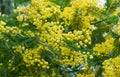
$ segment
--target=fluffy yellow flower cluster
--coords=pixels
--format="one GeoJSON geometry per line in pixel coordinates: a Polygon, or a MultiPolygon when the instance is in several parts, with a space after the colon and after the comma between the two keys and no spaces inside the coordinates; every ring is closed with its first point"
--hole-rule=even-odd
{"type": "Polygon", "coordinates": [[[87,8],[92,7],[90,6],[95,6],[96,4],[95,0],[90,1],[88,0],[84,0],[86,1],[79,0],[71,1],[71,5],[69,7],[65,7],[65,8],[61,10],[60,6],[57,5],[47,0],[32,0],[30,5],[26,7],[22,8],[18,8],[18,9],[14,11],[19,13],[21,15],[17,16],[17,20],[23,23],[18,26],[23,28],[26,27],[31,27],[31,25],[28,24],[32,23],[33,24],[32,26],[34,26],[36,31],[27,30],[26,32],[22,31],[22,34],[26,36],[33,37],[35,37],[36,34],[38,38],[37,39],[41,44],[40,48],[38,47],[31,49],[29,49],[23,46],[13,46],[14,52],[18,52],[19,53],[23,56],[23,60],[26,64],[26,66],[36,66],[34,65],[40,66],[43,68],[51,68],[47,65],[49,64],[43,57],[42,59],[41,53],[42,53],[47,50],[50,51],[52,51],[52,53],[58,53],[61,58],[61,59],[56,58],[55,60],[59,62],[65,66],[79,66],[87,62],[87,58],[88,56],[92,59],[93,56],[91,55],[87,55],[80,52],[82,51],[77,51],[70,49],[66,43],[65,44],[64,39],[66,39],[70,41],[75,41],[77,48],[85,48],[89,45],[90,45],[92,41],[91,40],[92,31],[94,31],[89,27],[91,26],[91,22],[95,19],[97,19],[97,17],[89,13],[87,8]],[[71,29],[73,29],[73,31],[70,31],[64,32],[66,28],[71,29]],[[27,23],[26,24],[27,19],[30,23],[27,23]],[[36,32],[38,33],[35,33],[36,32]],[[52,48],[49,48],[50,47],[52,48]]]}
{"type": "MultiPolygon", "coordinates": [[[[0,36],[2,39],[4,32],[6,34],[10,34],[11,36],[15,36],[19,34],[21,34],[21,30],[17,27],[15,26],[9,27],[11,26],[6,26],[6,23],[2,21],[0,21],[0,36]]],[[[8,41],[7,39],[6,43],[8,41]]]]}
{"type": "Polygon", "coordinates": [[[113,38],[109,38],[107,39],[105,40],[107,41],[100,43],[102,44],[96,44],[94,48],[92,49],[95,51],[95,55],[98,56],[109,56],[112,51],[113,53],[114,43],[114,39],[113,38]]]}
{"type": "Polygon", "coordinates": [[[14,35],[20,34],[21,32],[21,31],[18,27],[14,26],[12,27],[6,26],[5,29],[4,33],[9,34],[10,33],[14,35]]]}
{"type": "Polygon", "coordinates": [[[5,27],[6,23],[2,21],[0,21],[0,38],[3,38],[2,32],[6,31],[5,30],[4,25],[5,27]]]}
{"type": "Polygon", "coordinates": [[[91,69],[93,68],[88,66],[90,65],[86,64],[84,68],[84,73],[79,73],[78,72],[77,77],[95,77],[95,73],[93,69],[91,69]]]}
{"type": "Polygon", "coordinates": [[[25,48],[24,46],[13,46],[12,48],[16,54],[17,51],[17,53],[21,53],[22,54],[24,52],[25,48]]]}
{"type": "Polygon", "coordinates": [[[42,53],[43,47],[43,46],[39,44],[37,48],[32,49],[28,49],[23,46],[14,46],[12,47],[15,53],[17,52],[21,54],[23,58],[23,60],[27,68],[28,67],[32,66],[41,67],[46,69],[50,69],[49,68],[48,62],[43,59],[40,55],[42,53]]]}
{"type": "Polygon", "coordinates": [[[5,22],[1,21],[0,22],[0,33],[4,31],[4,26],[7,24],[5,22]]]}
{"type": "Polygon", "coordinates": [[[120,56],[119,56],[115,58],[111,58],[109,59],[104,61],[103,64],[104,71],[103,74],[105,77],[119,77],[120,75],[120,56]]]}
{"type": "Polygon", "coordinates": [[[61,17],[63,18],[64,22],[63,23],[68,26],[70,26],[71,25],[74,18],[75,12],[75,10],[73,8],[69,7],[65,7],[63,12],[62,13],[61,17]]]}
{"type": "Polygon", "coordinates": [[[32,0],[31,5],[26,7],[27,8],[23,8],[22,11],[18,9],[18,13],[19,11],[27,13],[27,16],[25,13],[23,16],[23,14],[17,17],[18,21],[20,21],[24,18],[23,17],[26,19],[28,18],[26,17],[30,17],[27,19],[30,19],[31,23],[33,23],[36,27],[37,29],[41,29],[41,28],[45,22],[51,21],[53,21],[51,20],[58,21],[58,19],[60,15],[59,14],[61,13],[60,8],[59,6],[47,0],[32,0]]]}
{"type": "Polygon", "coordinates": [[[26,21],[27,17],[25,14],[22,14],[16,17],[19,22],[21,22],[26,21]]]}
{"type": "Polygon", "coordinates": [[[84,74],[86,75],[82,74],[78,74],[77,77],[95,77],[95,75],[93,74],[84,74]]]}
{"type": "Polygon", "coordinates": [[[97,0],[83,0],[85,1],[81,0],[72,0],[71,3],[71,5],[75,8],[86,9],[86,7],[95,6],[97,5],[97,0]]]}
{"type": "Polygon", "coordinates": [[[117,29],[116,27],[115,31],[120,37],[120,19],[117,24],[117,29]]]}
{"type": "Polygon", "coordinates": [[[113,13],[113,15],[117,16],[120,12],[120,7],[118,7],[113,13]]]}
{"type": "MultiPolygon", "coordinates": [[[[37,33],[35,33],[30,30],[27,31],[23,33],[26,34],[24,35],[31,37],[35,37],[36,34],[37,36],[37,33]]],[[[39,36],[39,33],[38,34],[39,36]]]]}
{"type": "Polygon", "coordinates": [[[82,29],[84,30],[79,31],[81,30],[75,30],[72,32],[68,32],[67,34],[63,34],[63,37],[67,39],[68,40],[72,41],[76,41],[76,44],[79,48],[84,47],[88,47],[86,46],[91,44],[91,40],[92,30],[90,29],[82,29]]]}
{"type": "Polygon", "coordinates": [[[61,47],[61,51],[62,59],[59,61],[65,65],[63,66],[78,66],[82,64],[86,64],[85,63],[87,60],[87,56],[83,54],[79,51],[78,52],[70,50],[70,49],[65,47],[61,47]]]}
{"type": "Polygon", "coordinates": [[[90,10],[88,8],[96,5],[96,0],[84,0],[86,1],[80,0],[75,0],[71,1],[71,6],[69,7],[65,7],[63,11],[61,16],[62,16],[64,22],[63,23],[68,26],[71,26],[73,28],[86,28],[90,27],[91,22],[95,19],[97,19],[97,17],[93,15],[88,12],[90,10]]]}
{"type": "Polygon", "coordinates": [[[63,41],[62,33],[64,29],[61,25],[57,25],[60,23],[58,22],[47,22],[49,23],[45,23],[41,29],[42,31],[40,35],[40,38],[39,39],[44,42],[45,42],[45,44],[49,45],[47,46],[51,46],[55,49],[53,50],[59,51],[59,47],[60,45],[63,41]]]}

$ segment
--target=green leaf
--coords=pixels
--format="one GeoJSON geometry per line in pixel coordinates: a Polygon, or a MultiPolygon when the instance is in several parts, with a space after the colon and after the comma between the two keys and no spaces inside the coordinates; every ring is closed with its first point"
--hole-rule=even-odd
{"type": "Polygon", "coordinates": [[[48,0],[55,3],[61,6],[61,7],[65,7],[68,6],[71,0],[48,0]]]}
{"type": "Polygon", "coordinates": [[[106,13],[107,17],[108,16],[115,11],[116,8],[120,6],[120,0],[106,0],[106,4],[105,4],[107,12],[106,13]]]}
{"type": "Polygon", "coordinates": [[[109,24],[112,23],[116,23],[118,21],[118,17],[116,16],[111,16],[113,17],[109,17],[104,21],[109,24]]]}

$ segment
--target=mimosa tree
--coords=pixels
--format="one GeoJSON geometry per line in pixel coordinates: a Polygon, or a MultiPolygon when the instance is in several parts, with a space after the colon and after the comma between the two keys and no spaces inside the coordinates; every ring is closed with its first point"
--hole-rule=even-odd
{"type": "Polygon", "coordinates": [[[47,0],[31,0],[31,4],[25,7],[18,8],[14,10],[14,14],[11,18],[6,20],[7,16],[1,15],[0,26],[0,69],[0,75],[4,77],[4,76],[13,77],[119,77],[120,75],[120,18],[119,20],[120,12],[120,0],[106,0],[105,6],[98,6],[98,0],[72,0],[65,5],[61,3],[53,3],[57,1],[47,0]]]}

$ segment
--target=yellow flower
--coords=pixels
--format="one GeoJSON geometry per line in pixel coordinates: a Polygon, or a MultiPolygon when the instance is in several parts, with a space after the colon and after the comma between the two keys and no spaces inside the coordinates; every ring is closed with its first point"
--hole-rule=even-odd
{"type": "Polygon", "coordinates": [[[93,55],[89,55],[89,58],[92,59],[93,59],[93,55]]]}
{"type": "Polygon", "coordinates": [[[24,14],[22,14],[16,17],[19,22],[26,21],[27,16],[24,14]]]}
{"type": "Polygon", "coordinates": [[[0,26],[3,26],[7,24],[3,21],[0,21],[0,26]]]}
{"type": "Polygon", "coordinates": [[[103,63],[104,73],[103,71],[103,76],[108,77],[112,77],[110,76],[115,77],[119,77],[120,75],[120,65],[119,67],[120,63],[120,56],[116,56],[118,57],[107,59],[109,60],[105,60],[103,63]]]}
{"type": "Polygon", "coordinates": [[[102,44],[96,44],[94,48],[93,49],[95,52],[96,56],[109,56],[109,55],[113,49],[114,47],[114,39],[113,38],[110,38],[106,39],[106,41],[101,43],[102,44]]]}
{"type": "Polygon", "coordinates": [[[117,16],[120,12],[120,7],[117,7],[115,11],[114,11],[112,15],[113,15],[117,16]]]}

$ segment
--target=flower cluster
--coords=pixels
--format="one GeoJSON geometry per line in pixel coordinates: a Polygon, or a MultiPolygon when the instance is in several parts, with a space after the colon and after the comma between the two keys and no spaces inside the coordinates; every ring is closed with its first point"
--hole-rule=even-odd
{"type": "MultiPolygon", "coordinates": [[[[34,24],[35,25],[37,29],[41,29],[41,28],[43,25],[43,23],[51,21],[56,21],[57,22],[59,18],[60,15],[59,14],[61,13],[60,8],[59,6],[47,0],[32,0],[31,5],[26,7],[25,9],[24,7],[22,11],[20,10],[22,12],[28,13],[23,15],[22,16],[22,17],[21,16],[19,17],[17,18],[21,18],[20,17],[22,18],[23,18],[24,15],[25,20],[26,19],[30,19],[30,22],[34,24]],[[28,17],[30,18],[27,18],[28,17]]],[[[20,20],[21,20],[21,19],[17,19],[20,20]]],[[[17,10],[19,11],[19,9],[17,10]]]]}
{"type": "Polygon", "coordinates": [[[117,24],[117,29],[116,27],[115,31],[120,37],[120,19],[117,24]]]}
{"type": "Polygon", "coordinates": [[[91,22],[95,20],[95,19],[98,20],[98,16],[97,18],[96,16],[91,14],[90,12],[89,14],[89,9],[87,8],[91,7],[96,6],[96,1],[94,0],[89,0],[91,1],[87,0],[85,1],[79,0],[72,0],[70,4],[72,5],[69,7],[65,7],[62,14],[62,18],[64,22],[63,22],[66,26],[70,26],[75,29],[78,28],[76,29],[81,28],[89,28],[91,24],[91,22]]]}
{"type": "Polygon", "coordinates": [[[65,65],[63,66],[74,66],[72,67],[77,66],[84,64],[87,60],[87,56],[83,54],[79,51],[78,52],[74,51],[72,51],[69,49],[65,47],[61,47],[61,51],[62,59],[59,61],[65,65]]]}
{"type": "Polygon", "coordinates": [[[111,58],[109,59],[104,61],[103,64],[104,71],[103,74],[105,77],[112,77],[110,76],[115,77],[119,77],[120,75],[119,71],[120,73],[120,65],[119,67],[120,63],[120,56],[119,56],[115,58],[111,58]]]}
{"type": "Polygon", "coordinates": [[[2,36],[2,32],[4,32],[5,31],[4,26],[7,24],[5,23],[6,22],[0,21],[0,38],[4,37],[2,36]]]}
{"type": "Polygon", "coordinates": [[[59,46],[62,44],[63,40],[63,36],[62,38],[64,28],[60,25],[59,24],[58,26],[59,22],[49,22],[51,23],[47,22],[49,23],[45,23],[41,29],[42,30],[40,35],[39,40],[43,41],[43,42],[49,46],[52,46],[54,50],[59,51],[59,46]]]}
{"type": "Polygon", "coordinates": [[[91,44],[91,40],[92,30],[90,29],[83,29],[82,31],[78,30],[74,30],[72,33],[71,31],[66,34],[67,33],[63,34],[63,37],[67,39],[68,40],[72,41],[76,41],[76,45],[79,47],[77,48],[88,47],[86,46],[91,44]]]}
{"type": "Polygon", "coordinates": [[[83,74],[78,74],[77,77],[95,77],[95,75],[93,74],[89,74],[81,75],[83,74]]]}
{"type": "Polygon", "coordinates": [[[114,16],[117,16],[120,12],[120,7],[118,7],[113,13],[114,16]]]}
{"type": "Polygon", "coordinates": [[[7,24],[5,22],[1,21],[0,22],[0,31],[4,31],[4,26],[7,24]]]}
{"type": "Polygon", "coordinates": [[[34,66],[38,67],[36,66],[48,69],[49,67],[48,62],[43,59],[40,55],[42,51],[43,47],[44,46],[40,45],[36,48],[34,49],[27,49],[23,46],[14,46],[12,47],[15,53],[17,52],[21,54],[23,56],[23,60],[26,66],[27,67],[34,66]]]}
{"type": "Polygon", "coordinates": [[[101,43],[102,44],[96,44],[94,48],[92,49],[95,51],[95,55],[98,56],[109,56],[111,52],[112,53],[113,52],[114,44],[114,39],[113,38],[110,38],[106,39],[106,41],[101,43]]]}

